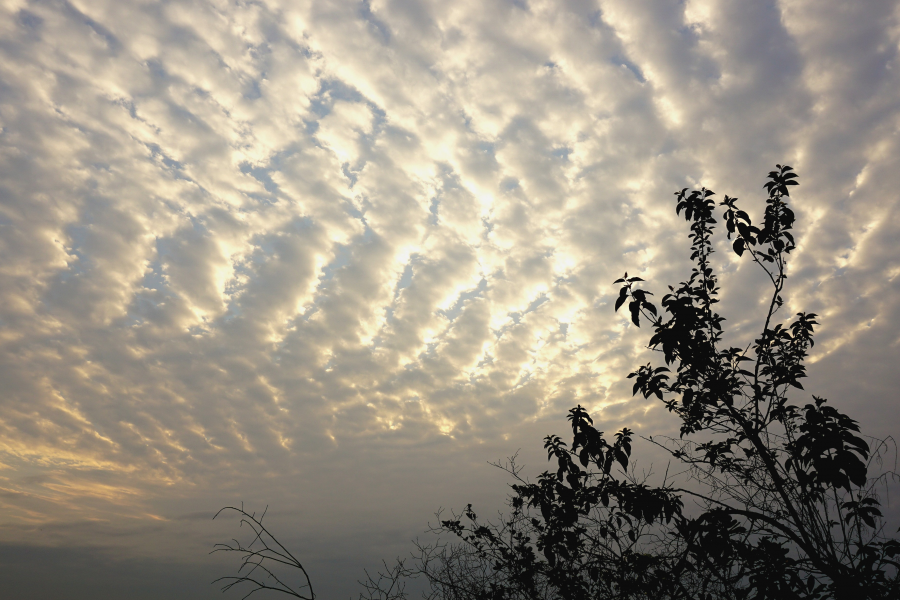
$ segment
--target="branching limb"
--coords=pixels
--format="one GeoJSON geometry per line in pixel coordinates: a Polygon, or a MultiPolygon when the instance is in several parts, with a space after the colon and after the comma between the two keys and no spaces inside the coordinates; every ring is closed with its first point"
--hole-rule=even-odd
{"type": "Polygon", "coordinates": [[[250,584],[251,588],[242,598],[247,598],[258,591],[267,590],[278,592],[304,600],[315,600],[316,596],[313,590],[307,571],[299,561],[262,523],[267,509],[258,517],[253,513],[245,511],[242,504],[240,508],[229,506],[220,509],[212,519],[227,511],[234,511],[240,515],[240,527],[247,525],[253,532],[253,539],[246,546],[236,539],[232,543],[217,543],[211,553],[224,552],[238,553],[241,557],[241,564],[237,576],[227,576],[216,579],[213,583],[225,582],[222,588],[223,593],[240,584],[250,584]],[[279,565],[286,568],[299,571],[305,582],[298,586],[288,584],[272,570],[279,565]]]}

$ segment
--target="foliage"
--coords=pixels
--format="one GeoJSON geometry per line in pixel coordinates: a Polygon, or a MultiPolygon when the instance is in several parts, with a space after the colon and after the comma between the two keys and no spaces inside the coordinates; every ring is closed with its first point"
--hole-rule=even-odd
{"type": "Polygon", "coordinates": [[[872,479],[868,468],[886,449],[887,441],[877,441],[873,449],[859,434],[858,423],[817,397],[802,407],[790,404],[789,390],[803,390],[804,362],[813,343],[817,314],[800,313],[787,323],[774,322],[782,305],[788,255],[796,248],[792,233],[795,217],[788,204],[790,188],[798,182],[791,167],[778,165],[768,176],[765,216],[757,226],[731,196],[723,199],[725,227],[733,252],[752,261],[765,272],[772,289],[761,332],[745,349],[723,345],[723,318],[716,310],[720,288],[712,265],[715,195],[708,189],[676,192],[676,212],[690,223],[692,275],[662,297],[658,308],[638,277],[625,276],[614,283],[621,286],[614,310],[627,306],[633,324],[650,323],[649,348],[660,354],[662,365],[647,364],[630,373],[634,393],[659,399],[681,422],[679,439],[649,439],[686,467],[689,480],[683,488],[674,488],[667,476],[660,487],[651,487],[629,470],[632,432],[624,428],[608,443],[581,405],[569,411],[573,440],[570,448],[558,436],[545,437],[545,447],[557,470],[543,473],[536,483],[524,482],[514,467],[510,514],[496,524],[481,522],[470,508],[442,522],[437,531],[455,534],[469,552],[491,566],[495,575],[489,586],[473,590],[472,598],[774,598],[900,598],[896,559],[900,544],[886,536],[876,487],[888,474],[872,479]],[[682,502],[690,497],[697,506],[688,511],[682,502]]]}
{"type": "Polygon", "coordinates": [[[647,364],[628,376],[635,379],[634,392],[657,397],[681,420],[681,438],[665,445],[673,457],[687,465],[701,492],[682,490],[700,500],[705,510],[695,518],[679,516],[676,532],[685,545],[685,562],[693,569],[712,564],[704,578],[737,597],[770,598],[838,598],[897,597],[896,556],[900,549],[896,540],[884,538],[879,502],[867,471],[874,454],[859,432],[857,423],[816,396],[802,408],[788,403],[790,388],[803,389],[804,361],[812,345],[816,314],[799,313],[790,323],[773,324],[775,315],[782,306],[787,257],[796,247],[791,231],[795,215],[788,206],[789,188],[798,184],[792,168],[779,165],[769,175],[765,215],[760,228],[726,195],[723,201],[727,234],[737,255],[748,254],[770,279],[771,295],[761,334],[747,348],[721,347],[723,318],[714,309],[719,288],[711,263],[714,201],[710,190],[677,193],[676,211],[691,222],[691,258],[694,264],[690,278],[662,298],[663,318],[633,278],[622,278],[619,302],[627,301],[635,325],[644,316],[654,330],[648,346],[662,353],[666,366],[654,368],[647,364]]]}
{"type": "Polygon", "coordinates": [[[570,410],[571,447],[558,436],[546,436],[544,446],[554,467],[531,482],[523,478],[514,458],[502,467],[514,477],[509,513],[494,522],[480,520],[471,506],[440,521],[434,532],[454,535],[456,544],[418,545],[418,554],[366,581],[364,598],[405,599],[404,578],[423,577],[429,585],[428,598],[480,600],[624,598],[637,599],[900,599],[900,542],[887,536],[876,489],[895,473],[869,477],[872,461],[880,461],[890,440],[865,440],[856,422],[817,396],[801,407],[790,403],[789,392],[803,389],[804,362],[812,345],[817,314],[800,313],[786,323],[775,322],[783,303],[787,259],[796,247],[792,232],[795,217],[787,202],[798,178],[790,167],[778,165],[768,174],[765,216],[757,226],[731,196],[723,199],[725,229],[733,251],[761,268],[770,282],[768,306],[760,334],[743,349],[723,344],[723,318],[716,310],[720,288],[712,266],[715,194],[707,189],[676,192],[676,212],[690,222],[691,277],[666,293],[656,307],[639,277],[621,277],[615,311],[626,305],[633,325],[650,324],[649,348],[661,358],[632,371],[633,393],[656,398],[681,421],[679,438],[647,438],[683,466],[688,479],[676,488],[667,473],[659,486],[648,485],[649,475],[638,476],[631,463],[633,432],[626,428],[607,440],[581,405],[570,410]]]}

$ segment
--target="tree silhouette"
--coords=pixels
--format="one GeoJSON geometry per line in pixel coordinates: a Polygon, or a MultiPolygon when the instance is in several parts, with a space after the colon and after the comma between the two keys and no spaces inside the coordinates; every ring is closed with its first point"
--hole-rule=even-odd
{"type": "Polygon", "coordinates": [[[817,315],[801,312],[788,322],[777,322],[785,284],[787,259],[795,247],[789,192],[798,180],[791,167],[778,165],[768,175],[765,215],[757,227],[735,198],[723,197],[724,221],[732,250],[763,269],[771,286],[768,307],[759,335],[744,348],[723,345],[723,317],[715,311],[720,287],[712,265],[715,195],[708,189],[676,192],[676,211],[690,223],[691,277],[663,295],[658,308],[638,277],[622,277],[615,311],[626,305],[634,325],[650,324],[649,348],[661,358],[632,371],[633,393],[656,398],[681,421],[679,438],[647,438],[682,466],[688,478],[678,485],[666,473],[660,486],[650,486],[648,476],[638,476],[631,462],[633,432],[626,428],[607,440],[581,405],[570,410],[571,446],[555,435],[546,436],[544,446],[555,468],[528,482],[513,459],[500,466],[514,478],[508,513],[495,522],[480,520],[470,505],[461,513],[442,518],[433,532],[454,535],[454,544],[418,545],[418,553],[366,582],[363,598],[406,598],[401,579],[423,576],[430,585],[430,599],[594,599],[603,598],[704,599],[900,599],[899,542],[886,535],[877,492],[894,472],[869,477],[869,468],[884,455],[891,440],[864,440],[855,421],[818,397],[801,407],[790,403],[789,390],[803,390],[804,362],[812,345],[817,315]]]}

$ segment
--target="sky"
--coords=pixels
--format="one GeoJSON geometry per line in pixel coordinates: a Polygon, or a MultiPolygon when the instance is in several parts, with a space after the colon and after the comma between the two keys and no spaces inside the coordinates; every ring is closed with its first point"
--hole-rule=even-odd
{"type": "MultiPolygon", "coordinates": [[[[236,562],[209,553],[214,543],[245,534],[233,517],[211,518],[224,505],[269,510],[266,521],[307,566],[320,599],[355,597],[363,570],[409,552],[438,509],[502,506],[509,478],[488,464],[520,450],[528,474],[543,471],[542,436],[565,431],[567,409],[581,403],[607,433],[627,426],[646,436],[677,427],[660,403],[632,397],[628,372],[651,359],[646,335],[613,310],[617,279],[626,270],[657,292],[689,276],[687,225],[675,216],[673,191],[701,186],[735,197],[757,219],[763,212],[766,174],[777,163],[794,166],[802,184],[793,190],[798,247],[790,261],[785,313],[817,312],[820,324],[805,386],[859,420],[864,433],[881,437],[900,433],[900,201],[900,3],[895,1],[561,0],[274,0],[242,1],[0,0],[0,583],[18,599],[224,599],[210,580],[236,572],[236,562]]],[[[750,340],[764,313],[765,279],[720,240],[716,260],[730,340],[750,340]]]]}

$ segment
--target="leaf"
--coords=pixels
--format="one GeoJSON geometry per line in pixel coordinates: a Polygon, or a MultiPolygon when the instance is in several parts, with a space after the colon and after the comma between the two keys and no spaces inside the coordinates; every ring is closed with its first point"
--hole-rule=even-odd
{"type": "Polygon", "coordinates": [[[588,450],[585,448],[580,452],[579,456],[579,460],[583,466],[587,467],[589,458],[588,450]]]}
{"type": "Polygon", "coordinates": [[[627,299],[627,288],[623,287],[620,291],[619,296],[615,303],[615,308],[614,312],[617,312],[622,305],[627,299]]]}
{"type": "Polygon", "coordinates": [[[615,455],[616,460],[620,463],[623,468],[627,468],[628,456],[621,450],[616,450],[615,455]]]}

